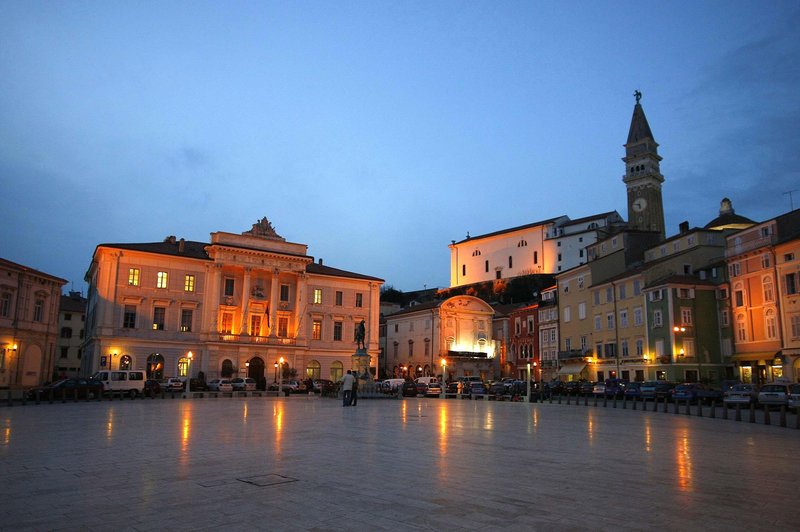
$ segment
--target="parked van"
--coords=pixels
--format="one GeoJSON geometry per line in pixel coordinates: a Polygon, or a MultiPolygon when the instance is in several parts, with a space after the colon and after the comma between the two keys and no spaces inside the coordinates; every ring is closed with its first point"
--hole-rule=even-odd
{"type": "Polygon", "coordinates": [[[432,383],[437,383],[439,382],[437,377],[431,376],[423,376],[421,377],[417,377],[415,380],[416,383],[423,383],[427,385],[429,385],[432,383]]]}
{"type": "Polygon", "coordinates": [[[144,385],[146,378],[145,372],[140,370],[103,370],[94,374],[92,378],[101,381],[104,386],[104,392],[119,392],[127,394],[131,397],[136,397],[138,394],[143,393],[144,385]]]}
{"type": "Polygon", "coordinates": [[[396,392],[402,386],[406,379],[398,378],[390,378],[392,379],[387,379],[382,382],[381,386],[383,393],[389,393],[396,392]]]}

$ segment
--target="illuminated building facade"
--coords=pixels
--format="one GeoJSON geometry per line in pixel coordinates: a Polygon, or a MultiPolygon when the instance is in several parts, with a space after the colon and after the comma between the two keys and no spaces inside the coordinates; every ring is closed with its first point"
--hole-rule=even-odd
{"type": "Polygon", "coordinates": [[[337,380],[351,367],[356,346],[355,331],[361,321],[366,322],[366,350],[370,354],[373,373],[378,364],[379,294],[382,279],[328,267],[307,254],[307,245],[288,242],[278,235],[265,218],[243,233],[212,232],[210,244],[168,237],[164,242],[136,244],[102,244],[97,246],[85,279],[89,283],[86,343],[82,360],[84,375],[102,368],[146,370],[149,378],[197,376],[201,373],[208,379],[236,376],[255,378],[262,386],[276,379],[279,359],[284,359],[283,373],[294,368],[297,378],[325,378],[337,380]]]}
{"type": "Polygon", "coordinates": [[[492,324],[494,311],[490,305],[477,297],[462,295],[412,306],[386,317],[387,368],[386,373],[395,377],[411,377],[441,374],[441,359],[446,358],[448,378],[460,376],[480,376],[485,380],[493,379],[500,369],[496,367],[496,344],[492,337],[492,324]]]}
{"type": "MultiPolygon", "coordinates": [[[[509,313],[510,338],[508,359],[515,378],[522,379],[527,379],[527,365],[536,363],[537,367],[540,362],[540,355],[538,331],[538,324],[539,304],[535,303],[521,307],[509,313]]],[[[531,378],[535,380],[536,376],[532,374],[531,378]]]]}
{"type": "Polygon", "coordinates": [[[38,386],[52,379],[58,334],[58,312],[62,287],[66,284],[65,280],[4,259],[0,258],[0,388],[25,388],[38,386]]]}
{"type": "Polygon", "coordinates": [[[559,324],[558,289],[557,285],[541,291],[538,313],[539,359],[537,374],[532,374],[532,378],[536,380],[550,381],[557,377],[558,367],[559,333],[559,324]]]}
{"type": "Polygon", "coordinates": [[[82,353],[82,346],[85,336],[86,298],[82,297],[81,292],[70,291],[68,295],[61,295],[60,300],[58,329],[59,335],[56,351],[55,364],[55,375],[62,377],[78,377],[80,373],[82,353]]]}

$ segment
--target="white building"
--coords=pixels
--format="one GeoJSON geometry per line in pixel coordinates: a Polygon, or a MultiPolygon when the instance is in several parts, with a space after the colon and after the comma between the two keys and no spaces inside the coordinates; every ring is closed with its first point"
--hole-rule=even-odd
{"type": "Polygon", "coordinates": [[[377,367],[379,347],[379,296],[382,279],[328,267],[307,254],[307,245],[288,242],[277,234],[265,217],[243,234],[212,232],[210,243],[179,240],[171,236],[163,242],[135,244],[98,244],[85,279],[89,283],[86,345],[82,361],[85,374],[102,368],[147,370],[148,378],[198,376],[201,372],[206,379],[243,375],[255,378],[263,385],[276,379],[279,360],[284,360],[283,374],[296,370],[297,377],[339,379],[344,371],[353,367],[352,356],[356,351],[355,330],[362,320],[366,326],[365,342],[373,373],[377,367]]]}
{"type": "Polygon", "coordinates": [[[55,360],[55,375],[59,377],[78,377],[80,372],[82,352],[82,346],[85,334],[86,298],[83,298],[80,292],[70,291],[68,295],[62,295],[60,299],[58,331],[59,335],[55,360]]]}
{"type": "Polygon", "coordinates": [[[460,242],[452,241],[450,247],[450,286],[453,287],[532,274],[552,274],[566,270],[587,262],[585,247],[592,244],[607,233],[609,229],[625,223],[615,210],[574,220],[570,220],[568,216],[561,216],[521,226],[473,237],[469,236],[460,242]]]}

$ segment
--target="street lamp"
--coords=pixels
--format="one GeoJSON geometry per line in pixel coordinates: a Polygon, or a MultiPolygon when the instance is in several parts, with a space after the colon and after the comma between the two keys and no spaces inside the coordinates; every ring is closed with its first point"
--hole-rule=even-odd
{"type": "Polygon", "coordinates": [[[187,396],[190,391],[191,391],[190,386],[190,366],[193,356],[193,354],[190,350],[187,354],[186,375],[186,390],[187,396]]]}
{"type": "Polygon", "coordinates": [[[527,384],[526,383],[527,388],[527,402],[530,402],[531,398],[531,364],[529,361],[527,364],[527,380],[526,378],[527,384]]]}
{"type": "Polygon", "coordinates": [[[441,358],[442,373],[441,394],[441,398],[444,399],[446,390],[445,391],[446,381],[446,370],[447,362],[445,358],[441,358]]]}
{"type": "Polygon", "coordinates": [[[278,364],[277,360],[274,364],[275,371],[274,372],[274,376],[273,383],[276,383],[277,381],[277,374],[278,364]]]}
{"type": "Polygon", "coordinates": [[[284,359],[282,356],[279,360],[280,369],[279,374],[279,397],[281,392],[283,392],[282,388],[283,374],[283,369],[284,359]]]}

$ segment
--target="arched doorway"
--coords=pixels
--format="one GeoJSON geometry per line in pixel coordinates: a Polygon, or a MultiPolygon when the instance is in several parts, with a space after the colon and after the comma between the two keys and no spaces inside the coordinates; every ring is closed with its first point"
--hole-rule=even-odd
{"type": "Polygon", "coordinates": [[[119,365],[119,369],[122,370],[130,370],[131,368],[132,362],[132,358],[128,355],[124,355],[120,358],[119,365]]]}
{"type": "Polygon", "coordinates": [[[146,372],[148,379],[164,379],[164,357],[157,353],[153,353],[148,357],[147,362],[147,366],[146,372]]]}
{"type": "Polygon", "coordinates": [[[321,379],[321,366],[319,362],[315,360],[312,360],[308,362],[306,369],[306,377],[315,380],[321,379]]]}
{"type": "Polygon", "coordinates": [[[249,359],[248,372],[248,377],[256,380],[258,389],[264,390],[266,389],[265,366],[264,360],[257,356],[249,359]]]}
{"type": "Polygon", "coordinates": [[[229,359],[224,359],[222,362],[220,374],[222,378],[231,378],[233,374],[233,362],[229,359]]]}

